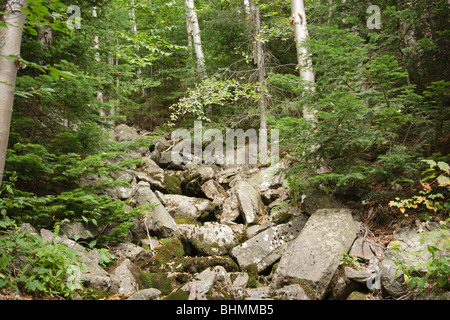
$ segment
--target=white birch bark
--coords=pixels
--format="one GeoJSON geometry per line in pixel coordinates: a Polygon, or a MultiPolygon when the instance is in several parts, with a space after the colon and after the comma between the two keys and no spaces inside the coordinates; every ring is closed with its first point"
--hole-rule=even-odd
{"type": "Polygon", "coordinates": [[[194,9],[195,5],[194,4],[194,0],[185,0],[185,4],[187,8],[186,16],[188,28],[188,38],[190,35],[192,36],[194,49],[196,56],[198,68],[199,67],[202,78],[206,77],[205,70],[205,60],[203,51],[202,46],[201,35],[201,31],[199,26],[198,19],[197,15],[194,9]]]}
{"type": "MultiPolygon", "coordinates": [[[[303,43],[309,37],[307,27],[307,23],[305,11],[304,4],[303,0],[291,0],[291,6],[292,20],[294,27],[295,38],[297,51],[298,64],[300,69],[300,78],[306,82],[306,90],[314,90],[315,77],[312,68],[312,62],[309,56],[306,48],[303,43]]],[[[315,121],[315,116],[307,106],[303,106],[303,117],[308,121],[315,121]]]]}
{"type": "Polygon", "coordinates": [[[263,44],[261,40],[261,23],[260,8],[253,0],[249,0],[249,6],[254,22],[254,58],[257,69],[258,81],[261,87],[261,97],[259,101],[260,117],[259,140],[259,159],[261,164],[267,164],[268,159],[267,154],[268,154],[267,137],[267,113],[268,109],[267,102],[267,97],[265,93],[266,87],[267,86],[266,79],[265,54],[263,44]]]}
{"type": "Polygon", "coordinates": [[[19,10],[28,6],[27,0],[6,0],[4,9],[2,10],[8,14],[1,17],[6,26],[5,28],[0,28],[0,186],[2,181],[7,150],[12,112],[13,108],[17,70],[17,65],[15,61],[11,61],[3,57],[11,55],[20,56],[20,52],[22,37],[22,30],[24,26],[26,14],[19,10]]]}

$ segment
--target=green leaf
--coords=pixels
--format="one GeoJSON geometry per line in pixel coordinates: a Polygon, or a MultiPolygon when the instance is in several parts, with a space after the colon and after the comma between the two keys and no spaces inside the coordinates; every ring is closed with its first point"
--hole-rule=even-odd
{"type": "Polygon", "coordinates": [[[439,184],[445,186],[450,185],[450,179],[447,177],[443,175],[440,175],[437,179],[439,184]]]}
{"type": "Polygon", "coordinates": [[[442,287],[444,287],[446,285],[447,281],[446,277],[440,276],[438,279],[438,284],[442,287]]]}
{"type": "Polygon", "coordinates": [[[441,170],[447,172],[445,173],[450,173],[450,166],[445,162],[440,161],[440,162],[437,163],[438,166],[441,170]]]}
{"type": "Polygon", "coordinates": [[[421,160],[422,162],[426,162],[430,167],[431,168],[435,167],[436,166],[436,162],[432,160],[430,160],[424,159],[426,160],[421,160]]]}

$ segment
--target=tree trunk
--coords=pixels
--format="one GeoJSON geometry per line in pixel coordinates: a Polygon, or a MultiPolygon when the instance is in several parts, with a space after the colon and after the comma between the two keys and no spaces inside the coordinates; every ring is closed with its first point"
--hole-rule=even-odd
{"type": "Polygon", "coordinates": [[[259,5],[256,5],[254,1],[250,0],[249,3],[250,9],[253,17],[254,25],[254,62],[256,65],[259,84],[261,88],[261,97],[259,101],[260,117],[259,142],[259,151],[260,161],[263,165],[267,163],[267,113],[268,108],[267,103],[267,97],[265,93],[266,87],[267,86],[266,79],[265,54],[261,37],[261,21],[259,5]]]}
{"type": "MultiPolygon", "coordinates": [[[[185,0],[185,4],[187,8],[186,17],[188,37],[188,46],[193,44],[197,62],[197,66],[199,71],[200,77],[203,81],[207,77],[206,72],[206,68],[204,55],[202,47],[201,35],[201,31],[199,26],[198,19],[197,15],[194,9],[195,5],[193,0],[185,0]]],[[[206,108],[206,114],[210,117],[213,113],[213,106],[209,104],[206,108]]]]}
{"type": "MultiPolygon", "coordinates": [[[[298,64],[300,69],[300,78],[304,81],[306,81],[306,90],[314,90],[314,86],[315,78],[314,74],[312,70],[312,63],[310,58],[309,58],[307,50],[303,43],[309,37],[307,29],[307,24],[305,11],[304,4],[303,0],[291,0],[291,4],[292,20],[294,27],[295,38],[297,51],[298,64]]],[[[315,121],[315,117],[308,106],[303,106],[303,117],[308,121],[315,121]]]]}
{"type": "Polygon", "coordinates": [[[205,60],[203,51],[202,47],[201,36],[201,31],[199,26],[198,19],[197,15],[194,9],[195,5],[194,4],[194,0],[185,0],[185,4],[187,8],[186,18],[188,27],[188,37],[192,36],[194,48],[197,60],[197,64],[202,78],[206,78],[205,69],[205,60]]]}
{"type": "Polygon", "coordinates": [[[0,187],[2,182],[8,144],[10,126],[14,100],[15,88],[17,73],[17,68],[16,61],[10,61],[3,56],[13,55],[20,56],[20,52],[22,36],[22,31],[26,18],[26,14],[20,11],[21,8],[26,8],[29,3],[25,0],[7,0],[4,8],[0,8],[9,15],[3,15],[1,19],[7,26],[4,28],[0,28],[0,187]]]}

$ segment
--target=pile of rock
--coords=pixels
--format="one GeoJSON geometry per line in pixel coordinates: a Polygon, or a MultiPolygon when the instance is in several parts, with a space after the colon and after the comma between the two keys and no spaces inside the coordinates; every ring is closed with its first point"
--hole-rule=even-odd
{"type": "MultiPolygon", "coordinates": [[[[161,138],[151,150],[142,150],[142,154],[132,156],[143,159],[139,166],[117,174],[116,179],[128,182],[128,186],[111,190],[109,197],[125,200],[133,206],[152,205],[143,223],[136,221],[124,243],[111,245],[110,251],[117,257],[116,266],[107,270],[99,265],[98,251],[88,251],[72,239],[86,233],[81,223],[70,223],[65,236],[59,236],[55,239],[77,249],[84,261],[85,268],[78,275],[84,284],[102,291],[123,294],[131,299],[293,299],[298,300],[364,298],[373,291],[380,292],[379,296],[399,298],[409,290],[402,280],[402,272],[397,270],[393,257],[384,253],[385,248],[360,236],[360,225],[349,210],[330,197],[317,191],[308,191],[303,195],[301,208],[288,207],[289,190],[281,169],[246,165],[182,164],[172,162],[171,150],[174,142],[161,138]],[[344,254],[361,259],[361,266],[340,264],[344,254]],[[147,230],[154,239],[148,240],[147,230]]],[[[135,139],[140,135],[133,129],[121,124],[115,131],[115,138],[119,141],[135,139]]],[[[399,233],[397,241],[418,244],[417,232],[399,233]]],[[[43,239],[52,240],[53,234],[46,230],[39,230],[43,239]]],[[[90,234],[95,235],[95,230],[90,230],[90,234]]]]}

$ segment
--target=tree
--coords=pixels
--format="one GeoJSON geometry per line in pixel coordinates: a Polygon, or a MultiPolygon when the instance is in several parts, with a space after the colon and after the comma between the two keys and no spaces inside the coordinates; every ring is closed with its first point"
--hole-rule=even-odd
{"type": "Polygon", "coordinates": [[[11,56],[20,56],[20,52],[22,37],[22,30],[24,26],[26,15],[19,9],[28,7],[28,2],[25,0],[14,1],[6,0],[3,17],[1,19],[6,26],[0,29],[0,120],[0,186],[2,181],[8,143],[11,118],[14,100],[15,88],[17,73],[17,69],[19,61],[17,58],[11,59],[11,56]]]}
{"type": "MultiPolygon", "coordinates": [[[[308,54],[305,44],[304,45],[305,40],[309,38],[307,27],[307,23],[305,9],[303,0],[291,0],[292,23],[294,27],[295,39],[296,43],[298,64],[300,75],[301,80],[303,80],[306,87],[306,91],[313,89],[315,78],[314,74],[312,70],[312,62],[308,54]]],[[[314,115],[312,114],[307,106],[303,106],[303,116],[306,120],[310,121],[314,121],[314,115]]]]}
{"type": "Polygon", "coordinates": [[[197,65],[199,69],[200,74],[203,79],[206,77],[205,63],[204,52],[203,54],[201,35],[201,31],[199,26],[197,14],[193,7],[195,7],[194,0],[185,0],[185,4],[187,9],[186,13],[186,17],[188,34],[188,39],[193,39],[193,43],[196,56],[197,60],[197,65]]]}

